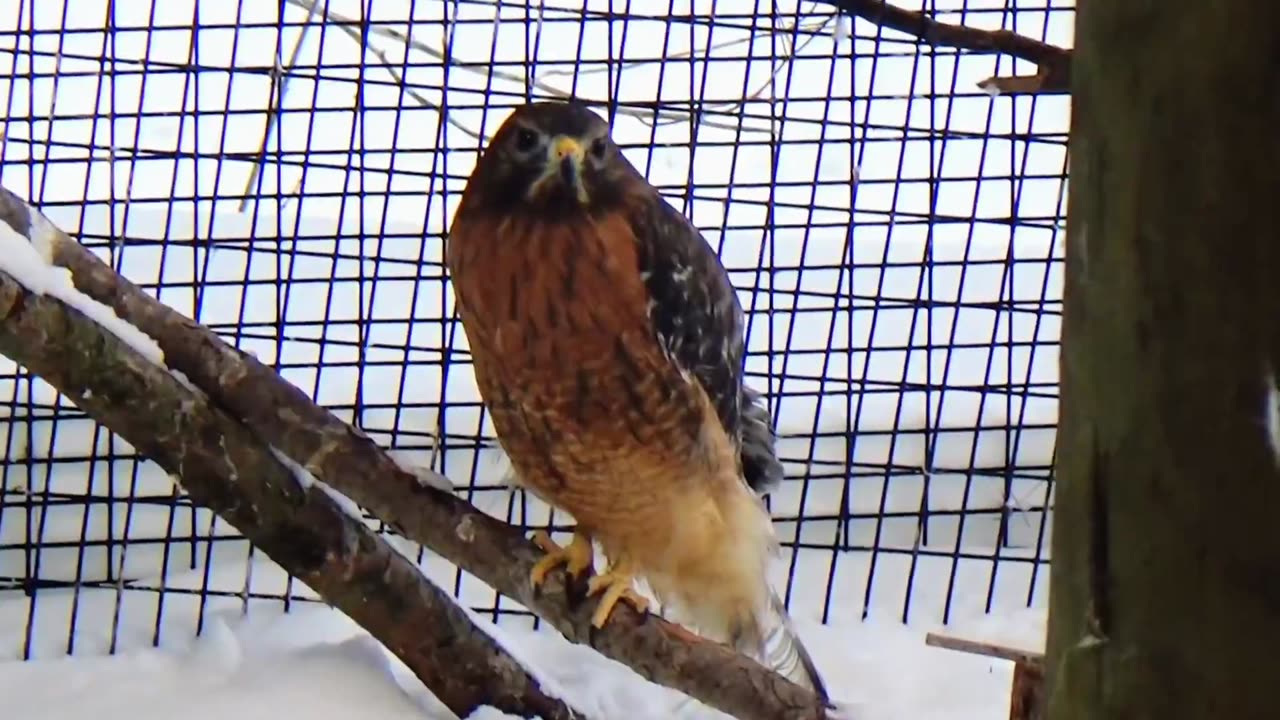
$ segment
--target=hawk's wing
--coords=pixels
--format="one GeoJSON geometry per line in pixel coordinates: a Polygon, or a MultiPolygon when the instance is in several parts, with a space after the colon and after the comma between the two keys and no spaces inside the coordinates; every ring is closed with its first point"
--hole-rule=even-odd
{"type": "Polygon", "coordinates": [[[783,469],[776,457],[770,415],[758,393],[743,384],[744,335],[745,318],[738,296],[720,259],[693,224],[652,190],[650,197],[631,205],[629,220],[636,238],[640,270],[649,298],[648,317],[664,349],[676,365],[696,378],[712,402],[725,432],[740,450],[744,479],[757,493],[767,493],[781,480],[783,469]]]}

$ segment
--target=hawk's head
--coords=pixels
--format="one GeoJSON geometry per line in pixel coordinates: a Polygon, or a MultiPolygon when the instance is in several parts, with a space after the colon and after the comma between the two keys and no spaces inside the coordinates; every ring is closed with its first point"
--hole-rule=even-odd
{"type": "Polygon", "coordinates": [[[471,181],[485,197],[485,204],[513,209],[519,207],[544,213],[568,211],[590,207],[600,209],[619,198],[627,181],[637,173],[620,153],[611,139],[609,126],[601,117],[577,102],[537,102],[518,107],[501,126],[483,153],[471,181]]]}

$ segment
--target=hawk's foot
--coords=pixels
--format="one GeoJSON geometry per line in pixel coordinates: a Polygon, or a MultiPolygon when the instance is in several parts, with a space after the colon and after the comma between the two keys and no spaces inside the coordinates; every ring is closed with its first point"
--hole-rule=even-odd
{"type": "Polygon", "coordinates": [[[530,582],[535,588],[541,585],[550,571],[561,565],[565,566],[570,577],[576,577],[593,566],[593,550],[591,540],[586,536],[575,531],[569,546],[562,546],[553,541],[547,532],[537,529],[530,539],[547,554],[536,563],[530,573],[530,582]]]}
{"type": "Polygon", "coordinates": [[[587,592],[588,596],[603,593],[592,618],[592,625],[598,629],[603,627],[616,604],[620,601],[624,600],[640,613],[646,613],[649,608],[649,601],[633,589],[633,576],[629,567],[624,562],[612,566],[605,573],[592,577],[588,583],[587,592]]]}

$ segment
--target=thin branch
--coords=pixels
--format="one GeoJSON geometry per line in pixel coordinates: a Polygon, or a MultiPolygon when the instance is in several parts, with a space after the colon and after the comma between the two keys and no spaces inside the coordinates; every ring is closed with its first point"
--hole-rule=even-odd
{"type": "Polygon", "coordinates": [[[401,87],[404,93],[422,106],[440,113],[446,122],[470,137],[478,140],[482,139],[477,132],[452,118],[446,110],[407,84],[402,74],[398,71],[386,52],[372,43],[365,44],[362,32],[367,24],[363,21],[348,19],[331,11],[326,7],[321,9],[311,0],[285,0],[289,3],[308,12],[307,27],[309,28],[313,16],[318,14],[324,18],[327,24],[336,28],[377,57],[381,63],[380,67],[390,75],[395,83],[401,87]],[[335,15],[344,22],[333,22],[335,15]]]}
{"type": "Polygon", "coordinates": [[[1071,50],[1037,40],[1006,30],[988,30],[936,21],[926,13],[901,8],[884,0],[815,0],[877,25],[913,36],[932,46],[953,48],[961,50],[999,53],[1036,64],[1039,72],[1028,76],[995,76],[982,81],[978,85],[989,92],[1014,93],[1065,93],[1070,91],[1071,50]]]}
{"type": "MultiPolygon", "coordinates": [[[[483,65],[460,64],[441,49],[414,38],[411,33],[353,18],[326,8],[317,8],[316,0],[284,0],[287,4],[311,12],[318,12],[327,24],[339,29],[360,44],[364,45],[361,35],[362,31],[389,39],[403,45],[407,51],[417,50],[459,72],[496,78],[522,86],[528,84],[549,96],[564,99],[570,96],[569,92],[536,78],[530,83],[522,76],[483,65]]],[[[402,76],[394,70],[384,51],[370,43],[365,46],[383,62],[383,67],[407,93],[426,106],[441,112],[447,122],[475,138],[480,139],[479,133],[450,118],[448,113],[437,104],[426,99],[406,84],[402,76]]],[[[666,122],[687,122],[691,114],[701,111],[687,111],[662,108],[656,104],[649,108],[619,107],[618,112],[646,123],[659,124],[666,122]]],[[[770,129],[741,126],[732,123],[703,119],[700,123],[705,126],[742,132],[771,133],[770,129]]],[[[603,102],[579,98],[599,105],[603,102]]],[[[702,111],[712,107],[709,103],[702,111]]]]}
{"type": "MultiPolygon", "coordinates": [[[[797,54],[820,36],[835,17],[829,17],[820,21],[798,22],[777,22],[774,26],[763,29],[747,37],[710,44],[705,47],[670,53],[655,61],[650,59],[617,62],[617,71],[680,60],[693,61],[696,55],[709,55],[714,52],[744,45],[749,46],[762,40],[780,37],[784,45],[788,46],[786,55],[774,62],[769,76],[758,88],[739,100],[724,102],[703,102],[700,107],[704,111],[711,110],[725,115],[742,114],[748,103],[759,99],[773,87],[777,77],[794,59],[797,54]],[[791,35],[803,30],[806,36],[802,44],[797,48],[790,47],[791,35]]],[[[610,72],[611,67],[603,66],[583,68],[576,66],[572,68],[559,69],[555,68],[538,73],[540,78],[586,76],[610,72]]],[[[640,118],[654,126],[670,125],[688,121],[688,113],[678,113],[678,117],[671,117],[665,120],[640,118]]],[[[744,126],[743,131],[757,131],[777,134],[774,130],[758,130],[744,126]]],[[[712,127],[722,126],[704,120],[702,124],[712,127]]],[[[621,114],[630,114],[624,109],[620,109],[621,114]]]]}
{"type": "MultiPolygon", "coordinates": [[[[476,625],[450,595],[427,580],[416,565],[357,518],[347,514],[324,490],[280,461],[271,447],[207,397],[76,309],[51,296],[33,293],[8,274],[0,272],[0,352],[37,374],[100,423],[115,432],[174,477],[196,504],[213,510],[282,567],[359,624],[402,660],[437,698],[462,718],[487,705],[513,713],[560,720],[582,717],[561,700],[551,696],[490,634],[476,625]]],[[[0,220],[29,238],[31,230],[7,195],[0,189],[0,220]]]]}
{"type": "Polygon", "coordinates": [[[265,169],[268,144],[273,132],[277,133],[277,149],[281,145],[278,138],[279,128],[283,121],[283,108],[289,82],[289,73],[296,65],[311,28],[311,15],[303,28],[291,52],[287,62],[282,62],[279,45],[281,36],[277,35],[277,44],[270,73],[271,84],[268,94],[267,120],[262,139],[250,176],[247,180],[238,211],[243,213],[246,209],[256,182],[261,189],[260,179],[265,169]]]}
{"type": "MultiPolygon", "coordinates": [[[[654,616],[642,616],[623,603],[616,608],[605,627],[597,631],[590,625],[594,602],[583,602],[583,587],[567,588],[563,571],[553,572],[537,592],[529,584],[530,570],[543,553],[516,527],[484,513],[462,499],[439,490],[406,471],[366,435],[315,404],[308,396],[251,356],[227,345],[212,331],[157,301],[117,274],[67,234],[57,231],[51,246],[54,263],[71,271],[75,286],[154,339],[164,352],[166,364],[208,394],[212,401],[303,468],[380,519],[542,617],[572,642],[587,644],[652,681],[683,692],[741,720],[823,720],[829,713],[814,693],[721,644],[698,638],[679,626],[654,616]]],[[[38,212],[0,188],[0,215],[38,212]]]]}

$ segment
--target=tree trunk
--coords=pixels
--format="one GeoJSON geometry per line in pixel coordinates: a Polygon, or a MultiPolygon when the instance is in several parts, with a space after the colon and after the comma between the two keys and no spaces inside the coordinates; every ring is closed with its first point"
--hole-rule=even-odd
{"type": "Polygon", "coordinates": [[[1072,169],[1062,357],[1062,394],[1048,648],[1049,716],[1050,720],[1248,720],[1278,717],[1276,653],[1280,646],[1280,544],[1271,530],[1280,510],[1280,409],[1276,383],[1280,365],[1280,227],[1275,218],[1280,188],[1280,4],[1273,0],[1079,0],[1073,79],[1072,169]]]}

